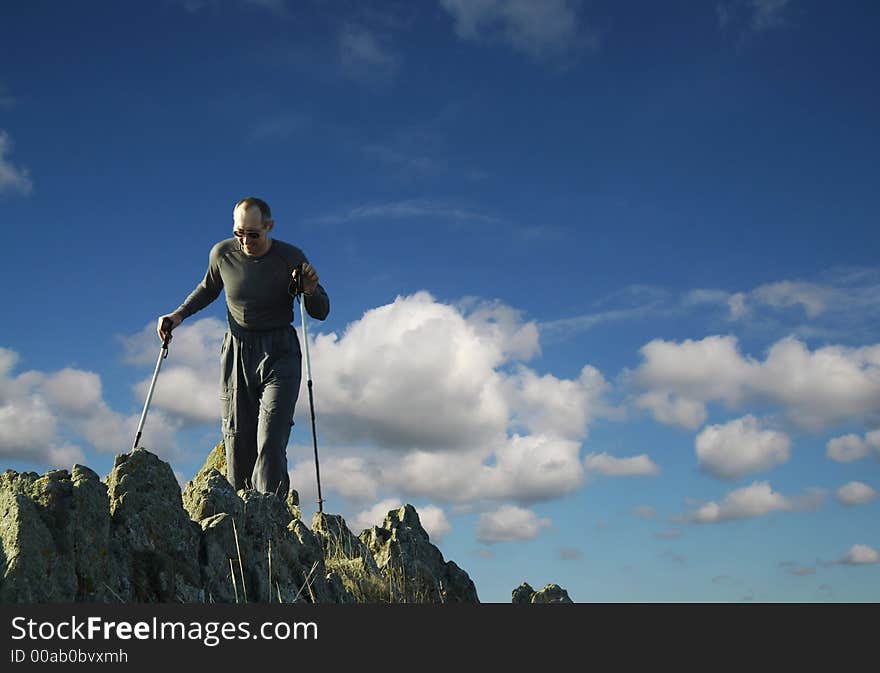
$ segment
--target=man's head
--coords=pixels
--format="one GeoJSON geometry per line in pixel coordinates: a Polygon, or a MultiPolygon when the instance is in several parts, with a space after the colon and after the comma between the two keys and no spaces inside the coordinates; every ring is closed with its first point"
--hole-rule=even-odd
{"type": "Polygon", "coordinates": [[[237,202],[233,211],[233,234],[238,240],[245,254],[251,256],[259,256],[267,252],[271,244],[268,234],[274,225],[269,206],[265,201],[255,197],[246,197],[237,202]]]}

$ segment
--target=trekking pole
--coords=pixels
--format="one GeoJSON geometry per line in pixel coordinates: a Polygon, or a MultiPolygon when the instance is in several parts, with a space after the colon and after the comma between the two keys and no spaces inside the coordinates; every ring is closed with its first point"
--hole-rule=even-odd
{"type": "Polygon", "coordinates": [[[317,483],[319,513],[323,512],[322,504],[323,500],[321,492],[320,475],[316,433],[315,416],[313,394],[313,386],[311,374],[306,316],[303,297],[303,276],[302,263],[297,268],[298,271],[296,293],[300,306],[301,318],[307,373],[307,386],[308,388],[314,451],[317,483]]]}
{"type": "Polygon", "coordinates": [[[153,376],[151,384],[148,391],[144,408],[140,420],[132,449],[137,448],[138,444],[140,440],[144,424],[162,362],[168,355],[168,348],[171,337],[171,319],[165,318],[162,323],[162,331],[166,334],[161,348],[153,376]]]}

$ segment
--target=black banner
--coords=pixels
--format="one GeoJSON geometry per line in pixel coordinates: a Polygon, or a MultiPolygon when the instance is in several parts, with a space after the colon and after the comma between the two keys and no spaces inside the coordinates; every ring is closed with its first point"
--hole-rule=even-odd
{"type": "Polygon", "coordinates": [[[788,663],[801,658],[816,662],[815,654],[834,653],[833,643],[845,644],[840,663],[855,656],[855,647],[868,644],[878,615],[877,605],[735,604],[411,605],[284,605],[60,604],[56,605],[0,605],[3,671],[56,665],[122,666],[131,670],[155,670],[156,665],[196,664],[231,671],[234,667],[275,666],[277,661],[321,665],[323,670],[337,670],[337,666],[363,666],[365,670],[406,670],[425,666],[460,666],[481,661],[517,666],[561,666],[565,661],[598,663],[610,657],[614,664],[681,663],[712,653],[713,662],[755,664],[754,655],[761,652],[761,661],[783,655],[788,663]]]}

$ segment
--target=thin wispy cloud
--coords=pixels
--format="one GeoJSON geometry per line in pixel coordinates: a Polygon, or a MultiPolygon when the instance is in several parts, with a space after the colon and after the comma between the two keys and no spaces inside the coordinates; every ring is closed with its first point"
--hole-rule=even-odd
{"type": "Polygon", "coordinates": [[[268,142],[282,142],[291,140],[310,126],[311,121],[307,116],[297,113],[287,113],[261,119],[253,123],[246,134],[246,143],[253,144],[268,142]]]}
{"type": "Polygon", "coordinates": [[[361,25],[350,23],[340,29],[337,39],[339,61],[342,74],[348,78],[359,83],[371,86],[388,84],[394,77],[401,65],[401,56],[391,47],[389,38],[361,25]]]}
{"type": "Polygon", "coordinates": [[[598,47],[598,38],[582,24],[578,12],[579,4],[568,0],[544,0],[538,3],[527,0],[441,0],[440,5],[453,17],[455,34],[461,39],[479,43],[502,44],[538,60],[556,57],[585,47],[594,48],[598,47]]]}
{"type": "Polygon", "coordinates": [[[12,95],[4,84],[0,81],[0,109],[10,109],[15,106],[17,102],[17,98],[12,95]]]}
{"type": "Polygon", "coordinates": [[[782,28],[788,24],[788,16],[794,3],[790,0],[732,0],[716,4],[716,13],[719,25],[722,29],[740,31],[743,35],[763,33],[775,29],[782,28]]]}
{"type": "Polygon", "coordinates": [[[28,168],[16,165],[10,158],[14,147],[13,142],[8,133],[0,128],[0,196],[29,196],[33,191],[33,183],[28,168]]]}
{"type": "Polygon", "coordinates": [[[455,223],[462,222],[472,222],[488,224],[499,224],[504,222],[499,218],[476,211],[439,202],[418,200],[407,200],[395,202],[374,204],[366,204],[352,208],[344,212],[328,214],[309,221],[314,224],[342,224],[364,220],[381,219],[440,219],[455,223]]]}

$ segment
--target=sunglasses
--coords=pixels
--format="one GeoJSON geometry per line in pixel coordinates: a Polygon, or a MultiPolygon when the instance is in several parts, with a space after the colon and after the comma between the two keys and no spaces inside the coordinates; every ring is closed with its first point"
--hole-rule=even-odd
{"type": "Polygon", "coordinates": [[[253,240],[257,239],[261,236],[261,232],[254,231],[238,230],[233,230],[233,236],[239,239],[247,238],[253,240]]]}

